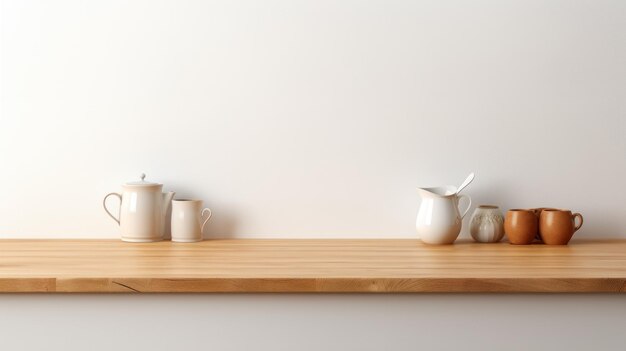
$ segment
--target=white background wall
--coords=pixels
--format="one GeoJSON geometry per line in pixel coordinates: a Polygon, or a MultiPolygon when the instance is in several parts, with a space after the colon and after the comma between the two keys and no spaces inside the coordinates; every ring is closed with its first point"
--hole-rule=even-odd
{"type": "MultiPolygon", "coordinates": [[[[185,1],[60,1],[0,0],[0,185],[0,237],[118,237],[117,228],[101,209],[101,197],[144,172],[181,196],[202,198],[214,211],[210,237],[414,237],[414,218],[419,204],[414,187],[460,182],[472,170],[478,177],[467,191],[478,202],[510,207],[550,206],[570,208],[585,214],[585,224],[577,237],[626,236],[624,180],[626,175],[626,2],[618,0],[464,1],[253,0],[185,1]]],[[[466,348],[471,349],[620,349],[626,310],[622,296],[592,295],[381,295],[282,295],[20,296],[0,295],[0,338],[7,349],[210,349],[397,350],[466,348]]]]}
{"type": "Polygon", "coordinates": [[[147,350],[151,351],[192,350],[280,350],[317,351],[321,350],[356,351],[474,350],[517,351],[539,350],[598,351],[623,350],[626,301],[622,295],[480,295],[464,294],[350,295],[232,295],[207,294],[203,295],[139,295],[70,295],[44,296],[38,295],[0,296],[0,333],[4,350],[147,350]]]}
{"type": "Polygon", "coordinates": [[[117,225],[101,210],[101,197],[143,172],[180,196],[202,198],[215,212],[209,231],[211,237],[414,237],[414,221],[418,205],[417,186],[459,184],[471,170],[478,176],[468,191],[475,201],[509,207],[553,206],[582,211],[586,222],[578,237],[626,235],[624,190],[626,175],[626,1],[398,1],[235,0],[231,1],[2,1],[1,8],[1,67],[0,184],[4,184],[0,202],[0,237],[118,237],[117,225]]]}

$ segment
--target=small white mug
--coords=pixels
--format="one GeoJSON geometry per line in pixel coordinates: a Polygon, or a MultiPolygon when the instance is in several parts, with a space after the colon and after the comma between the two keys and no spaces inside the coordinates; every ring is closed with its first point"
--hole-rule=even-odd
{"type": "Polygon", "coordinates": [[[202,241],[204,228],[209,219],[211,218],[212,214],[211,210],[208,208],[201,209],[203,204],[202,200],[195,200],[181,199],[172,201],[171,234],[173,242],[193,242],[202,241]],[[206,212],[209,215],[204,219],[206,212]]]}

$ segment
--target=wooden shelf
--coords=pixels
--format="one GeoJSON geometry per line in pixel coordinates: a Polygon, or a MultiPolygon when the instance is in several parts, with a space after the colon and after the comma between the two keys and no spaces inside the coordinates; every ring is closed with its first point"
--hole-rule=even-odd
{"type": "Polygon", "coordinates": [[[483,244],[464,242],[449,246],[428,246],[417,240],[214,240],[187,244],[164,242],[144,244],[123,243],[117,240],[0,240],[0,292],[286,292],[366,292],[389,293],[418,292],[622,292],[626,290],[626,240],[575,241],[566,246],[548,246],[544,245],[514,246],[507,243],[483,244]]]}

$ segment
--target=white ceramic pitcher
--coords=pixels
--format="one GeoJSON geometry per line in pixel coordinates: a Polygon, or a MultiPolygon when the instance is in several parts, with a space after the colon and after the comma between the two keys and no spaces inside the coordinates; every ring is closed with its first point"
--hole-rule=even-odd
{"type": "Polygon", "coordinates": [[[162,184],[148,182],[144,180],[146,174],[142,174],[141,181],[129,182],[122,186],[123,193],[111,193],[106,195],[103,201],[104,208],[108,215],[112,218],[120,225],[122,240],[130,242],[151,242],[163,240],[166,214],[175,192],[162,193],[162,184]],[[107,209],[106,201],[109,196],[119,197],[120,202],[120,206],[117,218],[107,209]]]}
{"type": "Polygon", "coordinates": [[[421,240],[428,244],[452,244],[457,238],[461,231],[463,218],[471,207],[471,198],[467,195],[458,195],[455,186],[446,186],[444,187],[422,188],[417,188],[422,200],[417,216],[416,225],[417,232],[421,240]],[[459,202],[461,198],[467,198],[468,202],[467,208],[460,215],[459,206],[459,202]]]}

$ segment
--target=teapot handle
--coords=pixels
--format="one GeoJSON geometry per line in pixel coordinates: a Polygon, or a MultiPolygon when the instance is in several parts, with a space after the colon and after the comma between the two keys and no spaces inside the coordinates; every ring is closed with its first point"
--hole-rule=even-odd
{"type": "Polygon", "coordinates": [[[463,194],[459,195],[458,196],[457,207],[459,203],[461,198],[466,198],[468,201],[469,202],[467,208],[463,212],[461,216],[461,218],[462,220],[471,207],[471,202],[472,204],[471,198],[470,196],[463,194]]]}
{"type": "Polygon", "coordinates": [[[121,211],[121,207],[122,197],[120,194],[114,192],[108,194],[104,197],[103,204],[104,209],[111,218],[113,218],[120,226],[120,219],[119,219],[121,211]],[[116,218],[108,209],[106,205],[106,201],[109,196],[116,196],[119,198],[120,202],[120,208],[118,212],[118,217],[116,218]]]}
{"type": "Polygon", "coordinates": [[[209,214],[207,218],[204,221],[201,227],[201,233],[204,233],[204,228],[207,222],[208,222],[212,215],[212,211],[208,208],[204,208],[201,213],[201,217],[205,217],[204,216],[207,211],[209,214]]]}

